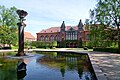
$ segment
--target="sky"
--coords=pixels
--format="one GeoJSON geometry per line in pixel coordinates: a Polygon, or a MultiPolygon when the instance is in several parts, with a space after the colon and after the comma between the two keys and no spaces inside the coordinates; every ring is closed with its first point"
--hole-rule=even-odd
{"type": "Polygon", "coordinates": [[[41,30],[46,29],[52,27],[57,27],[61,26],[62,22],[65,21],[65,25],[68,26],[74,26],[78,25],[80,18],[84,24],[85,20],[85,19],[89,19],[89,10],[94,8],[96,4],[96,0],[1,0],[0,3],[0,5],[3,5],[8,8],[15,6],[16,8],[27,11],[28,13],[29,14],[25,17],[26,21],[25,22],[27,26],[25,27],[25,31],[28,32],[29,32],[36,37],[36,33],[40,32],[41,30]]]}

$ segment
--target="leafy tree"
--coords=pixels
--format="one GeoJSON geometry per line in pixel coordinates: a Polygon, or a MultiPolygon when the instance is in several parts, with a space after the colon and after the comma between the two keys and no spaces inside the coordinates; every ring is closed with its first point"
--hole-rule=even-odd
{"type": "Polygon", "coordinates": [[[95,8],[92,10],[90,10],[91,23],[97,23],[107,25],[107,27],[111,27],[112,29],[112,27],[117,28],[118,43],[118,47],[120,50],[120,0],[98,0],[98,2],[96,8],[95,8]]]}
{"type": "Polygon", "coordinates": [[[4,6],[0,6],[0,43],[5,44],[9,44],[10,45],[11,44],[16,45],[17,41],[17,25],[16,25],[18,21],[18,17],[16,13],[17,8],[13,7],[9,8],[7,8],[4,6]]]}
{"type": "Polygon", "coordinates": [[[16,22],[18,21],[18,17],[16,13],[17,8],[13,7],[9,8],[11,9],[4,7],[6,6],[0,6],[0,25],[2,26],[6,26],[14,30],[17,29],[16,25],[17,27],[16,22]]]}
{"type": "Polygon", "coordinates": [[[17,41],[17,34],[15,32],[11,32],[11,30],[6,26],[0,26],[1,30],[0,28],[0,42],[3,44],[8,44],[10,47],[10,44],[16,45],[17,41]]]}
{"type": "Polygon", "coordinates": [[[25,40],[24,44],[26,48],[29,48],[31,46],[32,42],[28,40],[25,40]]]}

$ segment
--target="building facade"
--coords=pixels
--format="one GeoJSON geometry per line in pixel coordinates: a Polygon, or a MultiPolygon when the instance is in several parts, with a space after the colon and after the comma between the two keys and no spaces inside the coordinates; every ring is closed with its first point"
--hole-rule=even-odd
{"type": "Polygon", "coordinates": [[[47,42],[56,41],[58,42],[59,47],[81,47],[82,45],[81,46],[82,41],[84,41],[88,40],[89,36],[88,38],[89,31],[85,29],[85,24],[84,26],[81,20],[80,20],[78,25],[76,26],[65,26],[65,22],[63,21],[62,25],[59,27],[52,27],[48,29],[40,31],[41,32],[37,33],[37,41],[43,41],[47,42]]]}

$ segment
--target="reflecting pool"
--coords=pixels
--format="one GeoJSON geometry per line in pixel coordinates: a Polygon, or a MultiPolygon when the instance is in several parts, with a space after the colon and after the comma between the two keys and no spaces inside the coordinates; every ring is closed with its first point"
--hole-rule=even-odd
{"type": "MultiPolygon", "coordinates": [[[[92,68],[89,60],[88,55],[82,54],[78,54],[71,52],[68,53],[64,52],[34,52],[34,56],[30,57],[22,58],[14,58],[8,57],[6,56],[17,54],[13,52],[14,53],[0,53],[0,80],[97,80],[94,74],[93,68],[92,68]],[[18,65],[19,67],[21,63],[21,65],[27,64],[24,67],[24,69],[18,69],[18,65]]],[[[33,54],[32,52],[31,54],[33,54]]]]}

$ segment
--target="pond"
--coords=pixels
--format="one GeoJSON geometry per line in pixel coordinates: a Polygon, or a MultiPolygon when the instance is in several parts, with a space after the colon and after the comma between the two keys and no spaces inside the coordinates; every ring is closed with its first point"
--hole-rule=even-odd
{"type": "Polygon", "coordinates": [[[90,63],[90,61],[88,55],[84,54],[77,54],[73,52],[34,52],[30,54],[34,54],[35,55],[31,57],[21,58],[23,59],[17,58],[12,58],[7,56],[17,54],[14,52],[10,53],[0,53],[0,80],[97,80],[92,67],[90,63]],[[17,68],[20,64],[20,62],[22,62],[27,65],[25,67],[26,69],[20,72],[19,73],[17,68]]]}

